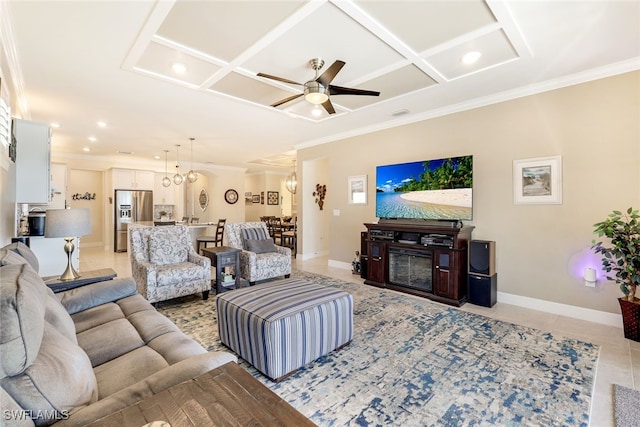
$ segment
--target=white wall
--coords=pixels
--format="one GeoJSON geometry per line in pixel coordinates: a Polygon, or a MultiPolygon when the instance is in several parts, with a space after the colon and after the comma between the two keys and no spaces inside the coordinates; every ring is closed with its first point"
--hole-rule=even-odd
{"type": "Polygon", "coordinates": [[[349,263],[360,244],[360,232],[365,230],[363,222],[375,222],[375,166],[380,165],[470,154],[474,156],[473,239],[496,240],[498,283],[498,291],[510,294],[619,314],[616,297],[620,294],[617,286],[602,280],[595,289],[585,287],[582,280],[583,268],[589,263],[600,267],[598,258],[589,255],[594,223],[603,219],[612,210],[640,206],[640,73],[634,72],[464,112],[298,150],[298,162],[303,168],[302,214],[304,229],[301,236],[303,255],[318,250],[321,243],[308,240],[321,238],[306,231],[310,221],[312,225],[319,214],[311,198],[308,168],[319,158],[325,158],[329,168],[326,214],[339,209],[340,216],[328,215],[330,232],[329,262],[349,263]],[[513,160],[562,155],[563,177],[563,203],[559,205],[515,205],[513,199],[513,160]],[[369,202],[367,206],[347,204],[347,176],[367,174],[369,202]]]}
{"type": "Polygon", "coordinates": [[[339,236],[330,235],[330,230],[331,199],[336,197],[337,188],[330,184],[329,175],[329,157],[319,157],[309,160],[305,160],[302,165],[302,179],[298,175],[298,199],[302,204],[302,211],[304,215],[300,217],[298,224],[299,247],[298,252],[302,254],[301,259],[307,259],[329,254],[330,237],[340,241],[343,239],[339,236]],[[320,210],[313,194],[316,190],[316,184],[327,185],[327,192],[322,210],[320,210]]]}

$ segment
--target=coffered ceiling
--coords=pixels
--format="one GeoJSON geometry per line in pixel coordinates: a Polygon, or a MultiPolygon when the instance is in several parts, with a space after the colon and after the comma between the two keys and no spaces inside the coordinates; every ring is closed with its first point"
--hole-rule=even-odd
{"type": "Polygon", "coordinates": [[[290,154],[298,148],[483,105],[640,68],[640,1],[589,1],[345,1],[144,1],[58,2],[13,1],[3,2],[10,29],[2,32],[14,52],[3,66],[20,85],[17,95],[31,120],[61,123],[54,131],[53,150],[63,156],[138,156],[151,159],[169,148],[173,161],[176,143],[188,147],[188,139],[194,136],[194,159],[197,163],[244,167],[254,170],[290,167],[290,154]],[[326,61],[323,70],[339,59],[346,63],[331,84],[381,92],[379,96],[331,95],[335,115],[298,97],[275,108],[270,104],[303,92],[302,86],[256,76],[260,72],[303,83],[316,77],[308,62],[314,57],[326,61]],[[480,53],[478,61],[468,64],[461,59],[469,52],[480,53]],[[95,124],[102,119],[107,125],[100,129],[95,124]],[[178,63],[185,71],[175,71],[178,63]]]}

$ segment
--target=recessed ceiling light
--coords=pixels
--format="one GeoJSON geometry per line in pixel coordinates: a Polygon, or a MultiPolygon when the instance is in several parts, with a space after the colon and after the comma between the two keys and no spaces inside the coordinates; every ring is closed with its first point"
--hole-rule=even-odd
{"type": "Polygon", "coordinates": [[[97,138],[93,136],[89,136],[91,137],[88,137],[88,140],[92,142],[96,142],[97,140],[97,138]]]}
{"type": "Polygon", "coordinates": [[[103,128],[107,126],[107,124],[103,121],[98,121],[97,124],[99,127],[103,128]]]}
{"type": "Polygon", "coordinates": [[[88,147],[84,147],[82,150],[85,152],[89,152],[92,150],[88,147]]]}
{"type": "Polygon", "coordinates": [[[186,65],[185,65],[181,63],[174,63],[172,66],[173,71],[178,74],[182,74],[186,72],[186,65]]]}
{"type": "Polygon", "coordinates": [[[476,63],[482,55],[481,52],[476,51],[472,51],[467,53],[462,57],[462,63],[466,65],[470,65],[476,63]]]}
{"type": "Polygon", "coordinates": [[[155,155],[154,158],[154,159],[159,160],[161,157],[159,155],[155,155]]]}
{"type": "Polygon", "coordinates": [[[50,123],[50,126],[54,128],[59,128],[62,126],[58,123],[57,123],[53,122],[55,123],[50,123]]]}

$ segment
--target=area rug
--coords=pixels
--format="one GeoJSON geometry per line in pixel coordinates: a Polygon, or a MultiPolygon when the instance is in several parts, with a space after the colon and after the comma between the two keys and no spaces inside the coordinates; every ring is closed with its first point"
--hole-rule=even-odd
{"type": "Polygon", "coordinates": [[[619,385],[614,384],[614,411],[616,423],[616,427],[635,427],[640,426],[640,391],[619,385]]]}
{"type": "MultiPolygon", "coordinates": [[[[357,426],[390,425],[415,426],[588,426],[599,346],[535,329],[495,320],[409,295],[304,272],[295,271],[292,276],[343,289],[354,295],[354,339],[347,347],[316,360],[280,383],[273,383],[241,359],[241,364],[269,388],[320,426],[357,426]]],[[[228,350],[221,344],[217,332],[215,301],[192,297],[161,303],[158,309],[208,350],[228,350]]]]}

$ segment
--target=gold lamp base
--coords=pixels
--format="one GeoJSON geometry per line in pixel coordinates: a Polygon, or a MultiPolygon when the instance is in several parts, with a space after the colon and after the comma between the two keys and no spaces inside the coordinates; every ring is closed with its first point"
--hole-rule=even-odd
{"type": "Polygon", "coordinates": [[[66,242],[64,248],[67,255],[68,261],[66,269],[63,273],[59,278],[59,280],[64,281],[74,280],[80,277],[80,275],[74,268],[72,264],[72,255],[75,248],[73,241],[75,237],[69,237],[65,238],[66,242]]]}

